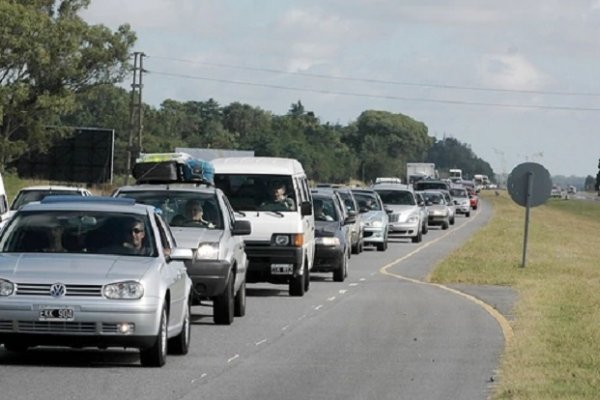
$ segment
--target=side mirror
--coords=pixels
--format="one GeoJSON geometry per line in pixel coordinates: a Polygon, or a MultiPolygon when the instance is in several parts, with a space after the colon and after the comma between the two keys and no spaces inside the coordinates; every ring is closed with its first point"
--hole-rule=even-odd
{"type": "Polygon", "coordinates": [[[234,222],[234,226],[232,232],[233,235],[249,235],[251,232],[251,225],[250,221],[244,220],[237,220],[234,222]]]}
{"type": "Polygon", "coordinates": [[[418,201],[418,206],[421,207],[425,205],[425,202],[423,201],[418,201]]]}
{"type": "Polygon", "coordinates": [[[301,203],[301,215],[303,216],[312,215],[313,213],[313,207],[311,203],[306,201],[301,203]]]}
{"type": "Polygon", "coordinates": [[[352,224],[356,222],[356,216],[354,215],[350,215],[344,219],[344,225],[347,225],[352,224]]]}
{"type": "Polygon", "coordinates": [[[192,260],[193,258],[193,253],[192,249],[186,248],[172,248],[168,257],[169,262],[170,261],[185,261],[192,260]]]}
{"type": "Polygon", "coordinates": [[[353,210],[349,210],[348,212],[348,216],[354,216],[354,218],[357,214],[357,212],[353,210]]]}
{"type": "Polygon", "coordinates": [[[388,208],[385,208],[385,212],[388,214],[392,214],[393,212],[393,210],[388,208]]]}
{"type": "Polygon", "coordinates": [[[370,209],[369,208],[365,206],[361,206],[359,209],[359,212],[362,213],[366,213],[370,211],[370,209]]]}

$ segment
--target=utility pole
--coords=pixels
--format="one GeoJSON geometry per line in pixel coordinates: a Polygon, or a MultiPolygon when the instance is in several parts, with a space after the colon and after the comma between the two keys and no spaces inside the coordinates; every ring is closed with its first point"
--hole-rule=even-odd
{"type": "Polygon", "coordinates": [[[143,58],[146,55],[142,52],[134,52],[133,80],[131,86],[130,112],[129,125],[128,152],[126,166],[126,184],[129,184],[129,176],[131,171],[132,163],[138,156],[142,150],[143,115],[142,90],[142,76],[145,71],[143,68],[143,58]],[[137,136],[137,140],[133,139],[137,136]]]}

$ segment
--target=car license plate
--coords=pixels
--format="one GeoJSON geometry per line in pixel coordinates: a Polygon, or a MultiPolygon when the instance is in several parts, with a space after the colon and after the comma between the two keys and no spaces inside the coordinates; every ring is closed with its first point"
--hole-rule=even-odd
{"type": "Polygon", "coordinates": [[[289,275],[293,273],[293,264],[272,264],[271,267],[271,274],[276,275],[289,275]]]}
{"type": "Polygon", "coordinates": [[[74,321],[74,308],[66,306],[42,306],[39,310],[39,321],[74,321]]]}

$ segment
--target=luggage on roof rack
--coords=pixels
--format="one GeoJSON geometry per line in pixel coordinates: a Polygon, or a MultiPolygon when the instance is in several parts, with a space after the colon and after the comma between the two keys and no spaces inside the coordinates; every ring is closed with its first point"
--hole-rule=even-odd
{"type": "Polygon", "coordinates": [[[140,155],[133,168],[132,174],[138,183],[159,183],[182,182],[195,182],[214,185],[214,168],[212,163],[198,158],[194,158],[186,153],[149,153],[140,155]]]}

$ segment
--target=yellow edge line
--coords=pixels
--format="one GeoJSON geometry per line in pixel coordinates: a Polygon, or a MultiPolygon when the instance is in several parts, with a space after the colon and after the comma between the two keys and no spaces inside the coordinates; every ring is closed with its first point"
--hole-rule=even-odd
{"type": "Polygon", "coordinates": [[[492,306],[473,296],[458,290],[439,284],[426,282],[396,274],[387,270],[397,265],[442,239],[467,225],[472,222],[475,218],[479,216],[479,211],[474,217],[459,227],[453,229],[441,236],[419,247],[406,255],[395,260],[385,265],[379,269],[379,273],[407,281],[412,283],[433,286],[450,292],[460,296],[480,306],[492,316],[497,321],[501,328],[504,336],[505,344],[513,338],[514,334],[511,325],[505,317],[492,306]]]}

